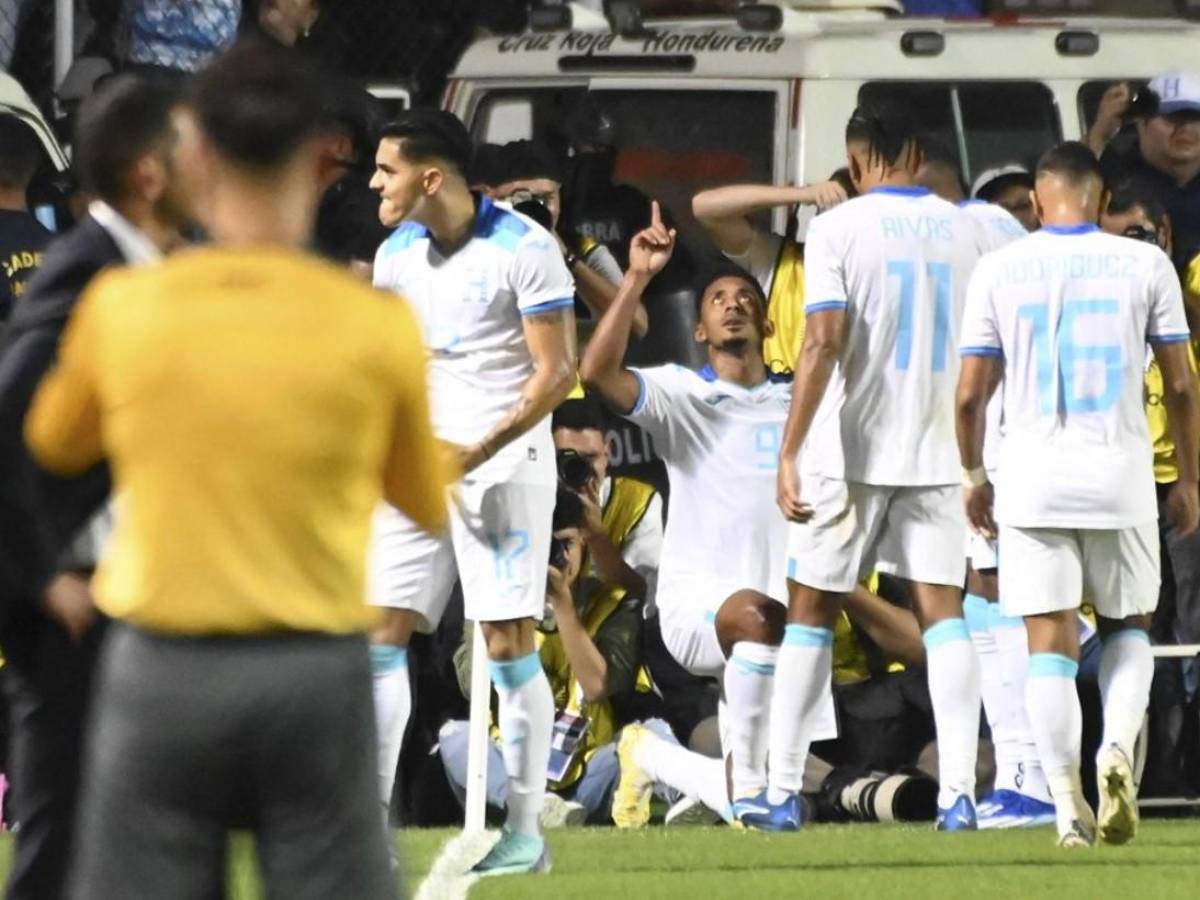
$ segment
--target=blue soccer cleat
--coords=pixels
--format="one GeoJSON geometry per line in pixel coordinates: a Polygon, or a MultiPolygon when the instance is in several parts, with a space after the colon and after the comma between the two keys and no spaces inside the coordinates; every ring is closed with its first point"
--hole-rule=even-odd
{"type": "Polygon", "coordinates": [[[1023,812],[1025,821],[1021,827],[1038,827],[1048,825],[1056,824],[1056,813],[1054,803],[1043,801],[1022,793],[1021,798],[1023,812]]]}
{"type": "Polygon", "coordinates": [[[952,806],[946,809],[939,809],[935,827],[937,831],[973,831],[978,829],[978,825],[975,808],[971,799],[964,794],[959,796],[952,806]]]}
{"type": "Polygon", "coordinates": [[[545,873],[550,871],[550,860],[547,846],[544,838],[530,835],[511,829],[506,826],[503,830],[499,841],[483,859],[472,868],[471,873],[484,877],[530,873],[545,873]]]}
{"type": "Polygon", "coordinates": [[[804,822],[804,804],[798,794],[792,794],[780,804],[771,804],[767,799],[767,793],[765,789],[756,796],[735,801],[732,806],[732,813],[734,820],[751,829],[770,832],[789,832],[799,830],[804,822]]]}
{"type": "Polygon", "coordinates": [[[982,830],[991,830],[1036,827],[1055,823],[1056,819],[1054,805],[1019,792],[1001,788],[980,801],[977,810],[978,827],[982,830]]]}

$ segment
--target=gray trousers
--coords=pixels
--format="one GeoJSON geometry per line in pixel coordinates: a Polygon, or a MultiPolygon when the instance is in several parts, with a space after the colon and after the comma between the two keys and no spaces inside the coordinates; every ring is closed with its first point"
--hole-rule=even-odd
{"type": "Polygon", "coordinates": [[[83,797],[70,890],[76,900],[207,900],[224,896],[227,835],[236,826],[255,833],[266,897],[293,900],[344,898],[396,900],[398,881],[392,874],[376,789],[376,749],[367,643],[363,636],[288,635],[236,638],[166,638],[114,623],[101,654],[84,771],[83,797]]]}

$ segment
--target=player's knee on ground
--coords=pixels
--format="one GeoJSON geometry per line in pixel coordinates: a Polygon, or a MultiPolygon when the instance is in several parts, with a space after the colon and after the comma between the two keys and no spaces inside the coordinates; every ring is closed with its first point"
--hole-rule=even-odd
{"type": "Polygon", "coordinates": [[[743,590],[733,593],[722,605],[716,615],[715,628],[722,651],[727,658],[730,654],[735,643],[745,641],[776,646],[782,642],[787,610],[781,604],[756,591],[743,590]]]}
{"type": "Polygon", "coordinates": [[[372,628],[370,637],[372,644],[385,644],[407,648],[418,623],[417,615],[410,610],[385,608],[380,610],[380,615],[376,625],[372,628]]]}
{"type": "Polygon", "coordinates": [[[507,661],[516,660],[535,652],[534,623],[530,618],[504,621],[482,623],[483,632],[487,646],[489,658],[495,661],[507,661]]]}

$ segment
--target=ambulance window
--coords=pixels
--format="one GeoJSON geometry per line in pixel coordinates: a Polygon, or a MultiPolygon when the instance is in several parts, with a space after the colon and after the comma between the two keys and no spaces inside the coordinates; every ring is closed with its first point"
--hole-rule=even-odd
{"type": "Polygon", "coordinates": [[[1052,95],[1040,82],[873,82],[864,85],[859,94],[860,102],[884,101],[897,104],[911,111],[921,132],[939,141],[958,157],[967,183],[986,168],[1013,161],[1032,166],[1039,154],[1060,140],[1061,129],[1052,95]]]}
{"type": "MultiPolygon", "coordinates": [[[[1080,88],[1077,99],[1082,130],[1085,134],[1095,122],[1102,97],[1109,87],[1117,82],[1110,80],[1087,82],[1080,88]]],[[[1134,93],[1144,88],[1149,82],[1145,79],[1126,79],[1127,83],[1133,87],[1134,93]]]]}
{"type": "Polygon", "coordinates": [[[482,126],[484,138],[489,143],[505,143],[518,140],[530,140],[533,136],[533,105],[529,97],[499,97],[486,106],[482,126]]]}

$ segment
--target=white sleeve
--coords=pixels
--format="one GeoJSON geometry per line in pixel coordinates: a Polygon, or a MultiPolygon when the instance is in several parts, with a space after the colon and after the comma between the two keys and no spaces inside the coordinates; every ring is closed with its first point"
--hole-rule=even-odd
{"type": "Polygon", "coordinates": [[[610,250],[602,244],[597,244],[586,256],[584,261],[588,268],[613,284],[619,286],[625,276],[610,250]]]}
{"type": "Polygon", "coordinates": [[[964,307],[959,350],[960,356],[984,356],[1003,357],[999,328],[991,295],[992,267],[985,262],[981,262],[975,269],[968,284],[964,307]]]}
{"type": "Polygon", "coordinates": [[[641,519],[627,536],[621,548],[622,556],[627,565],[643,577],[647,585],[646,605],[652,605],[654,598],[663,537],[663,512],[661,496],[655,491],[641,519]]]}
{"type": "Polygon", "coordinates": [[[518,309],[523,316],[544,313],[573,307],[575,291],[574,281],[554,240],[544,229],[537,228],[524,236],[518,245],[511,269],[511,287],[516,297],[518,309]]]}
{"type": "Polygon", "coordinates": [[[1147,340],[1152,343],[1167,343],[1188,341],[1190,335],[1185,315],[1179,278],[1166,255],[1159,250],[1154,256],[1153,270],[1148,283],[1150,294],[1148,307],[1147,340]]]}
{"type": "Polygon", "coordinates": [[[765,293],[770,293],[775,269],[785,238],[774,233],[755,230],[748,246],[741,254],[725,254],[729,259],[735,262],[751,274],[758,282],[765,293]]]}
{"type": "Polygon", "coordinates": [[[633,409],[624,417],[651,434],[661,452],[668,451],[690,405],[687,401],[688,388],[687,377],[698,377],[677,365],[669,364],[663,366],[630,370],[638,380],[639,392],[633,409]]]}
{"type": "Polygon", "coordinates": [[[804,261],[805,283],[804,288],[805,314],[833,310],[845,310],[848,305],[848,297],[845,274],[844,251],[828,219],[817,217],[809,226],[805,247],[804,261]]]}

